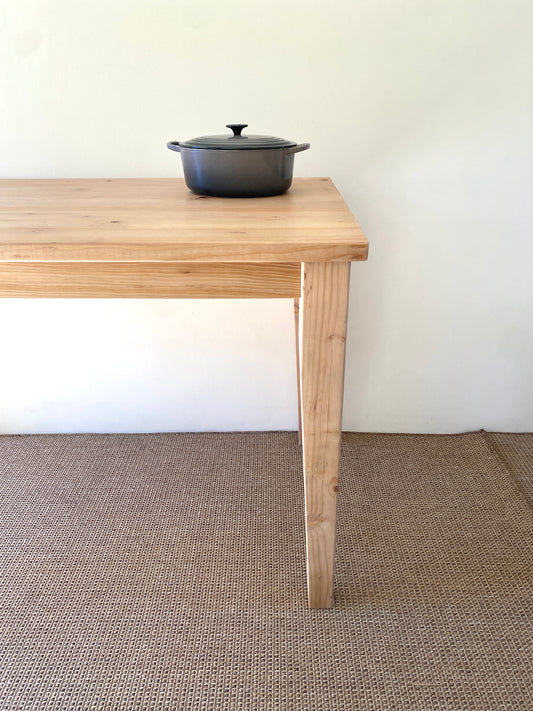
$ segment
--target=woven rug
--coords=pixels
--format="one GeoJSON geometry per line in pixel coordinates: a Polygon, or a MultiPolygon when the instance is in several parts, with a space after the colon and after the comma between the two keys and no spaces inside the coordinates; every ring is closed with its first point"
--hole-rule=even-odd
{"type": "Polygon", "coordinates": [[[484,432],[485,437],[502,463],[507,469],[516,482],[518,488],[533,507],[533,434],[527,433],[506,433],[484,432]]]}
{"type": "Polygon", "coordinates": [[[0,710],[68,711],[194,709],[393,711],[533,709],[532,512],[500,458],[481,433],[452,436],[347,434],[343,436],[334,610],[306,609],[302,469],[295,433],[0,436],[1,569],[0,584],[0,710]]]}

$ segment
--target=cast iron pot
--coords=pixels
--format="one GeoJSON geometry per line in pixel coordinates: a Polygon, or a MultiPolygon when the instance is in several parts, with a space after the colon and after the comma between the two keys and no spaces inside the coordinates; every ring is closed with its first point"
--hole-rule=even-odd
{"type": "Polygon", "coordinates": [[[281,194],[288,190],[292,181],[294,154],[309,148],[309,143],[300,144],[276,137],[255,135],[240,135],[246,124],[228,124],[227,127],[233,131],[233,135],[219,135],[198,137],[184,142],[173,141],[166,144],[168,148],[181,153],[186,184],[196,194],[223,197],[263,197],[281,194]]]}

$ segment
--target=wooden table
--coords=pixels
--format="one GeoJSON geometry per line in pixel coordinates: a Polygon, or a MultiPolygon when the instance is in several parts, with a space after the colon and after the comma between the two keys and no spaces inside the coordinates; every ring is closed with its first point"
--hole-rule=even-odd
{"type": "Polygon", "coordinates": [[[308,593],[310,607],[332,606],[336,510],[350,262],[367,259],[368,242],[329,177],[295,179],[291,190],[283,196],[254,199],[222,199],[193,195],[179,179],[49,180],[0,180],[0,297],[115,298],[294,298],[299,317],[297,328],[297,355],[299,366],[299,404],[304,463],[308,593]]]}

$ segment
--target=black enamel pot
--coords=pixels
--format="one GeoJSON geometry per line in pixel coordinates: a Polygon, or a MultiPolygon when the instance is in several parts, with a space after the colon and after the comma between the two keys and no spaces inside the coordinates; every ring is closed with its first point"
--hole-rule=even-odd
{"type": "Polygon", "coordinates": [[[166,144],[168,148],[181,153],[185,181],[190,190],[197,194],[222,197],[263,197],[281,194],[289,189],[292,181],[294,154],[309,148],[309,143],[300,144],[276,137],[255,135],[240,135],[247,124],[228,124],[227,127],[233,131],[233,135],[219,135],[198,137],[184,142],[173,141],[166,144]]]}

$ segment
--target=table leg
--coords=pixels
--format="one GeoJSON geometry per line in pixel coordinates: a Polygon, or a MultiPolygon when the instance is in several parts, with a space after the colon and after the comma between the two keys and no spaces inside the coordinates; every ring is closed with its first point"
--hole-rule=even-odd
{"type": "Polygon", "coordinates": [[[299,299],[295,297],[294,302],[295,335],[296,366],[297,385],[298,417],[298,444],[302,445],[302,430],[301,407],[301,396],[300,373],[299,332],[299,299]]]}
{"type": "Polygon", "coordinates": [[[333,602],[333,585],[336,509],[344,376],[345,346],[350,268],[350,262],[333,263],[303,263],[300,311],[300,361],[306,525],[308,598],[310,607],[317,608],[331,607],[333,602]]]}

